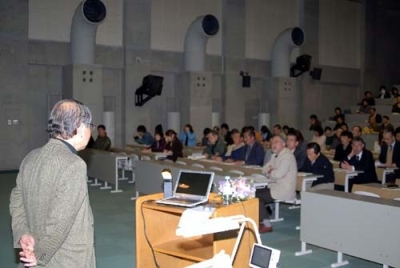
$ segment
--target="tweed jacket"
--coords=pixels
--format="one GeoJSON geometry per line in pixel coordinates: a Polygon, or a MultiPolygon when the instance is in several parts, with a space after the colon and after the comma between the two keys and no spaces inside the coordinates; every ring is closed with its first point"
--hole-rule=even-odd
{"type": "Polygon", "coordinates": [[[263,173],[267,175],[271,182],[270,182],[268,186],[270,189],[272,197],[277,200],[291,200],[295,199],[296,195],[297,175],[297,165],[296,160],[292,152],[287,148],[285,148],[277,155],[274,153],[268,163],[263,167],[263,173]],[[266,174],[267,171],[271,166],[273,169],[270,174],[266,174]]]}
{"type": "Polygon", "coordinates": [[[12,228],[14,240],[14,247],[19,247],[18,241],[23,234],[31,234],[35,239],[34,251],[38,262],[38,266],[50,268],[95,268],[93,215],[89,202],[87,186],[87,168],[85,162],[78,156],[70,151],[68,147],[62,141],[55,139],[50,139],[48,143],[42,147],[34,150],[27,155],[21,164],[17,179],[17,185],[12,191],[10,199],[10,211],[12,219],[12,228]]]}

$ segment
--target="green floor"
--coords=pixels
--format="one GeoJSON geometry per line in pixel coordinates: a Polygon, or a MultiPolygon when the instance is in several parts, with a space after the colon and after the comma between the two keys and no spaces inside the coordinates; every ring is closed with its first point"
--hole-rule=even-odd
{"type": "MultiPolygon", "coordinates": [[[[136,267],[135,262],[135,203],[129,199],[134,195],[134,186],[122,181],[121,189],[125,190],[121,193],[111,194],[109,190],[101,190],[97,187],[89,187],[90,199],[94,214],[95,222],[95,238],[97,265],[98,268],[115,268],[136,267]]],[[[330,264],[336,261],[336,253],[316,247],[309,246],[313,253],[305,256],[297,257],[293,254],[300,249],[299,232],[295,230],[295,226],[299,223],[300,209],[289,210],[287,206],[281,206],[281,215],[286,219],[282,222],[273,224],[274,232],[262,235],[263,244],[282,250],[281,260],[279,268],[314,268],[330,267],[330,264]]],[[[17,267],[16,259],[14,251],[12,247],[12,236],[10,226],[10,220],[8,208],[9,200],[9,195],[15,184],[16,173],[7,174],[1,172],[0,180],[0,267],[5,268],[12,268],[17,267]]],[[[378,267],[382,267],[382,265],[365,261],[360,259],[344,256],[350,263],[347,267],[367,268],[378,267]]],[[[165,268],[176,268],[171,266],[165,268]]]]}

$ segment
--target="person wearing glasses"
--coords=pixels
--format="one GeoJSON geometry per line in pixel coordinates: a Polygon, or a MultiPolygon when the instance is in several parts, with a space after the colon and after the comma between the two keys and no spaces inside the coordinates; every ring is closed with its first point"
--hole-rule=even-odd
{"type": "Polygon", "coordinates": [[[20,167],[16,182],[16,186],[12,191],[10,198],[11,225],[13,233],[14,247],[20,249],[20,260],[24,263],[24,267],[60,267],[95,268],[94,234],[93,215],[89,200],[87,185],[87,167],[85,162],[77,155],[77,151],[84,150],[91,136],[91,124],[92,116],[88,107],[78,101],[66,99],[57,103],[52,110],[48,122],[49,141],[42,147],[31,151],[24,159],[20,167]]]}

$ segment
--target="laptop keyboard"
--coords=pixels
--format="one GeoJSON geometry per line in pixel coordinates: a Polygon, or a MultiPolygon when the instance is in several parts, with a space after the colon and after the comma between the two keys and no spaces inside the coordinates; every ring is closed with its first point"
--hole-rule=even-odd
{"type": "Polygon", "coordinates": [[[169,198],[168,201],[168,202],[171,201],[177,203],[185,204],[194,203],[198,201],[198,200],[189,199],[181,198],[171,197],[173,198],[169,198]]]}

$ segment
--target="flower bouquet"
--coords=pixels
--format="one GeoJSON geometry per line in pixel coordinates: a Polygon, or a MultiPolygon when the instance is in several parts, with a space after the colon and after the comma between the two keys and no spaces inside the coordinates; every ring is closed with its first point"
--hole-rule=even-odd
{"type": "Polygon", "coordinates": [[[223,199],[223,203],[226,204],[234,203],[246,200],[255,197],[255,192],[254,181],[244,177],[240,177],[236,179],[231,179],[227,176],[224,181],[219,181],[219,185],[218,189],[219,193],[223,199]]]}

